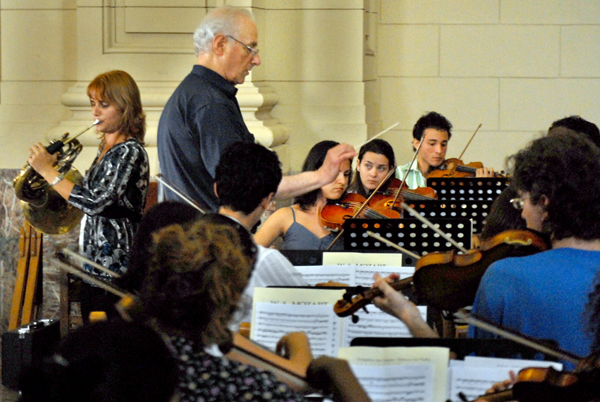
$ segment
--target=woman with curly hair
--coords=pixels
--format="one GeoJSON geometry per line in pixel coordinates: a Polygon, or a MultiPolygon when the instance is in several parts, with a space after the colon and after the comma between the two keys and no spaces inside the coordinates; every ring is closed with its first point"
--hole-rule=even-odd
{"type": "MultiPolygon", "coordinates": [[[[577,133],[571,132],[560,135],[547,136],[536,140],[512,157],[515,166],[513,181],[519,197],[510,200],[514,207],[521,210],[528,228],[547,234],[551,239],[552,249],[531,256],[505,259],[492,264],[482,278],[473,307],[473,312],[495,323],[539,339],[551,339],[557,341],[560,348],[577,355],[586,356],[591,352],[592,339],[587,336],[585,329],[585,312],[587,296],[592,290],[593,279],[600,269],[600,183],[596,174],[600,168],[600,149],[577,133]]],[[[491,337],[490,333],[471,327],[468,334],[473,337],[491,337]]]]}
{"type": "MultiPolygon", "coordinates": [[[[41,143],[34,144],[30,149],[31,154],[28,162],[69,204],[85,213],[81,224],[80,251],[84,256],[118,274],[123,274],[127,271],[128,255],[132,240],[144,209],[149,181],[149,159],[144,147],[144,138],[146,125],[138,86],[128,73],[116,70],[100,74],[88,85],[87,94],[90,100],[93,118],[99,121],[96,126],[100,140],[96,158],[87,172],[81,184],[75,184],[54,169],[55,157],[49,154],[41,143]]],[[[83,320],[87,322],[90,311],[105,311],[109,315],[116,315],[112,307],[119,299],[101,289],[83,282],[81,290],[81,306],[83,320]]],[[[109,275],[85,265],[91,273],[110,279],[109,275]]]]}
{"type": "MultiPolygon", "coordinates": [[[[204,401],[305,401],[304,396],[280,381],[270,372],[222,356],[231,349],[232,337],[228,325],[248,282],[256,259],[257,249],[248,230],[225,215],[208,214],[193,222],[172,225],[155,232],[148,272],[143,281],[139,295],[139,304],[132,314],[133,318],[150,324],[164,334],[179,360],[179,402],[204,401]]],[[[283,338],[278,345],[298,368],[306,371],[308,384],[332,394],[335,401],[353,400],[365,402],[368,398],[354,377],[345,361],[324,357],[313,360],[306,334],[294,333],[283,338]]]]}

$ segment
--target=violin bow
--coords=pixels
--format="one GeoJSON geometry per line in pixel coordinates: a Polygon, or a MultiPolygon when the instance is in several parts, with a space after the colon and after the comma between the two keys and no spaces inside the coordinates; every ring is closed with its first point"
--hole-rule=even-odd
{"type": "Polygon", "coordinates": [[[372,137],[363,143],[357,146],[355,146],[355,150],[357,151],[363,146],[382,135],[398,125],[399,123],[400,122],[396,122],[396,123],[384,130],[372,137]]]}
{"type": "Polygon", "coordinates": [[[186,195],[179,189],[169,180],[163,175],[159,173],[156,177],[157,181],[158,181],[163,185],[172,191],[182,199],[203,214],[207,214],[206,213],[197,202],[190,197],[186,195]]]}
{"type": "Polygon", "coordinates": [[[402,252],[407,254],[412,257],[418,260],[420,257],[419,255],[412,252],[386,239],[378,235],[371,231],[366,231],[367,235],[380,241],[402,252]]]}
{"type": "Polygon", "coordinates": [[[467,313],[463,308],[455,313],[455,316],[471,325],[511,340],[546,354],[572,363],[578,365],[583,358],[567,351],[554,349],[539,343],[539,341],[492,323],[485,319],[476,315],[467,313]]]}
{"type": "Polygon", "coordinates": [[[424,138],[422,137],[417,148],[409,166],[406,173],[403,178],[400,186],[395,196],[394,201],[392,204],[392,207],[396,203],[401,192],[401,190],[405,184],[406,181],[409,173],[413,164],[416,159],[419,152],[421,148],[424,138]]]}
{"type": "MultiPolygon", "coordinates": [[[[371,194],[361,206],[355,213],[352,217],[352,219],[356,218],[367,206],[372,197],[373,197],[384,183],[394,174],[395,170],[390,170],[385,178],[382,180],[371,194]]],[[[326,251],[330,250],[332,246],[336,243],[344,232],[344,228],[340,232],[328,247],[325,251],[326,251]]]]}
{"type": "Polygon", "coordinates": [[[66,248],[63,248],[62,251],[65,254],[81,261],[105,273],[106,273],[115,278],[119,278],[122,276],[117,273],[110,270],[103,266],[83,257],[79,254],[66,248]]]}
{"type": "MultiPolygon", "coordinates": [[[[105,290],[119,297],[124,298],[127,296],[131,297],[131,295],[111,284],[103,280],[97,279],[96,275],[94,275],[80,268],[62,261],[57,258],[49,258],[50,264],[55,266],[72,274],[105,290]]],[[[75,253],[67,253],[87,263],[91,261],[75,253]]]]}
{"type": "Polygon", "coordinates": [[[403,202],[401,205],[402,207],[417,219],[419,220],[441,236],[464,253],[468,253],[468,250],[463,247],[448,235],[441,230],[437,227],[431,222],[405,203],[403,202]]]}
{"type": "Polygon", "coordinates": [[[480,128],[481,128],[482,124],[480,123],[478,127],[477,127],[475,131],[472,135],[470,139],[467,144],[458,158],[460,160],[465,152],[466,150],[469,146],[474,137],[477,133],[480,128]]]}

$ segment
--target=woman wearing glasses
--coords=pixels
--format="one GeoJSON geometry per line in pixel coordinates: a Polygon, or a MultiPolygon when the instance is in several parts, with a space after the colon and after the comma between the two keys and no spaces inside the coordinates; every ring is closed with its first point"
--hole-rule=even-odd
{"type": "MultiPolygon", "coordinates": [[[[591,350],[591,339],[586,335],[584,311],[588,295],[592,290],[593,278],[600,269],[600,182],[595,174],[600,168],[600,149],[574,131],[560,135],[547,136],[534,141],[529,146],[512,157],[515,166],[513,181],[519,196],[511,200],[512,205],[522,210],[521,215],[526,220],[528,228],[547,234],[551,239],[552,249],[531,256],[501,260],[491,265],[481,281],[473,307],[473,312],[495,323],[539,339],[551,339],[557,341],[560,348],[580,356],[588,356],[591,350]]],[[[471,327],[469,333],[471,337],[493,337],[490,333],[471,327]]]]}

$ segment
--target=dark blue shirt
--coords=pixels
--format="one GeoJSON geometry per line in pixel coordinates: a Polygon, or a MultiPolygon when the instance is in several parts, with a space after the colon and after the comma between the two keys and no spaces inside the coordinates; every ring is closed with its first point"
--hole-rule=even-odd
{"type": "MultiPolygon", "coordinates": [[[[165,106],[158,124],[157,141],[160,170],[163,175],[183,192],[209,210],[218,211],[218,203],[213,187],[216,167],[223,152],[230,144],[240,141],[254,142],[254,137],[248,130],[244,121],[236,98],[237,88],[217,73],[200,65],[194,65],[192,72],[184,79],[174,92],[165,106]]],[[[181,200],[176,194],[164,188],[165,200],[181,200]]]]}

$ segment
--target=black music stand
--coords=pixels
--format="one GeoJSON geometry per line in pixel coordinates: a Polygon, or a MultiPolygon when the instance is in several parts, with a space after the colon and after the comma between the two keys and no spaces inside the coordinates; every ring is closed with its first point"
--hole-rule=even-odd
{"type": "MultiPolygon", "coordinates": [[[[368,235],[366,231],[371,231],[388,240],[416,254],[421,255],[436,251],[446,251],[457,248],[426,225],[416,219],[346,219],[344,226],[344,245],[346,251],[366,251],[383,250],[387,252],[396,249],[368,235]]],[[[459,244],[467,250],[471,248],[472,224],[469,219],[457,218],[455,219],[434,219],[430,221],[439,227],[443,232],[448,234],[459,244]]]]}
{"type": "Polygon", "coordinates": [[[510,183],[510,179],[506,178],[478,178],[471,177],[467,178],[427,178],[427,186],[433,188],[436,192],[439,200],[476,200],[489,201],[493,202],[497,197],[510,183]]]}
{"type": "Polygon", "coordinates": [[[425,200],[423,201],[406,201],[407,205],[414,209],[429,220],[441,218],[455,218],[470,219],[473,224],[473,233],[480,233],[482,231],[491,208],[493,201],[471,200],[425,200]]]}
{"type": "MultiPolygon", "coordinates": [[[[351,346],[399,347],[411,347],[434,346],[446,347],[457,354],[457,359],[463,359],[468,355],[505,358],[515,358],[533,360],[559,361],[556,357],[548,355],[526,346],[508,339],[500,338],[473,339],[467,338],[358,338],[354,338],[351,342],[351,346]]],[[[557,342],[552,340],[545,340],[541,342],[547,346],[554,347],[558,346],[557,342]]]]}

